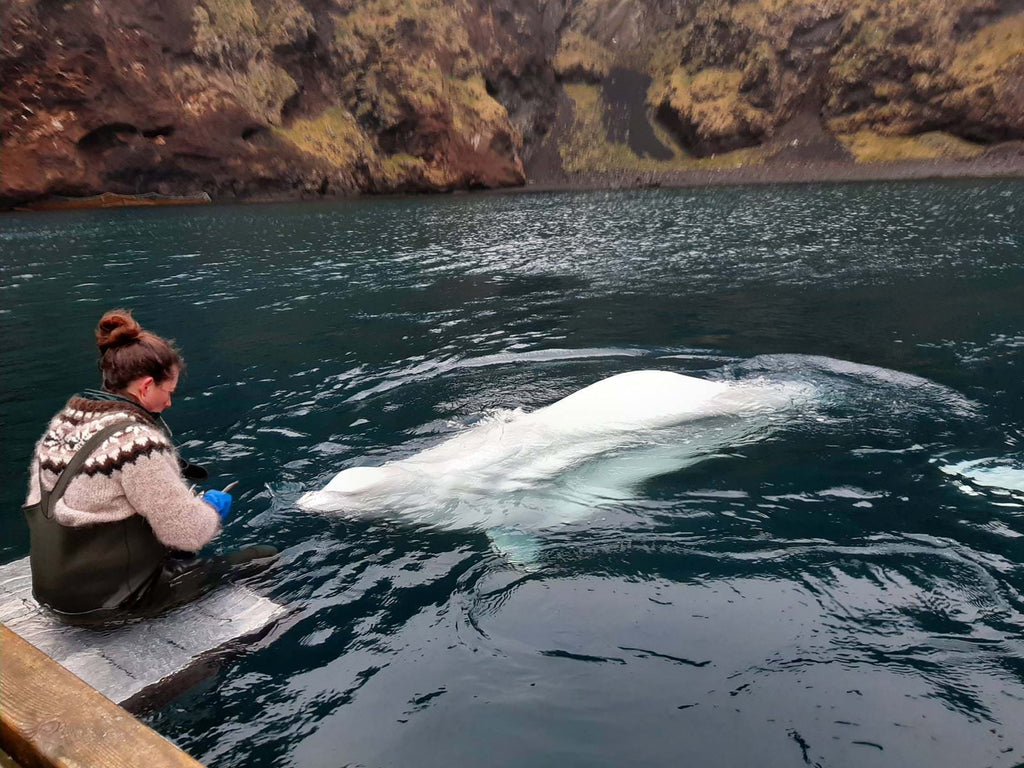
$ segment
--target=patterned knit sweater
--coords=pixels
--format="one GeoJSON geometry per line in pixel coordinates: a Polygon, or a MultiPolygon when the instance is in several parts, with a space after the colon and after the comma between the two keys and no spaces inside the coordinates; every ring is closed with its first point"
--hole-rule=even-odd
{"type": "Polygon", "coordinates": [[[169,548],[195,552],[209,542],[220,530],[220,516],[211,506],[193,494],[181,476],[176,452],[169,438],[150,414],[141,407],[128,402],[92,400],[76,396],[53,418],[42,438],[36,445],[30,472],[27,505],[39,502],[39,469],[44,487],[50,491],[76,451],[93,435],[109,424],[127,419],[134,423],[110,435],[91,455],[54,507],[56,520],[66,526],[79,526],[123,520],[137,513],[146,518],[157,538],[169,548]]]}

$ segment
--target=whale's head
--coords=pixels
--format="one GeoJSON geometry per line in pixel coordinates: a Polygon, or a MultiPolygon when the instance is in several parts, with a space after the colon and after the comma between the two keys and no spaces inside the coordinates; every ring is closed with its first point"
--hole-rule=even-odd
{"type": "Polygon", "coordinates": [[[391,473],[387,467],[353,467],[340,472],[322,490],[305,493],[297,502],[301,508],[317,511],[331,511],[346,506],[346,499],[356,502],[363,499],[386,486],[391,477],[391,473]]]}

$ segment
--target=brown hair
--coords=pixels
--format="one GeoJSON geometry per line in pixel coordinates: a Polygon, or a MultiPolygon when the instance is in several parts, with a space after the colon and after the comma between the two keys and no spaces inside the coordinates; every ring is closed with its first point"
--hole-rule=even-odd
{"type": "Polygon", "coordinates": [[[183,358],[173,342],[143,329],[133,317],[130,310],[115,309],[105,313],[98,323],[95,333],[97,346],[100,352],[99,365],[105,390],[116,393],[123,392],[132,381],[150,375],[158,384],[169,378],[175,369],[183,370],[185,366],[183,358]]]}

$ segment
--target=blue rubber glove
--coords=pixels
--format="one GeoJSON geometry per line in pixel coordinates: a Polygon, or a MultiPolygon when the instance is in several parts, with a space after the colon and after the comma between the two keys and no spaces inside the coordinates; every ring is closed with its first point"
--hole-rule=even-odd
{"type": "Polygon", "coordinates": [[[212,506],[217,511],[221,518],[222,522],[225,521],[229,513],[232,502],[232,498],[231,494],[217,490],[208,490],[203,495],[203,500],[212,506]]]}

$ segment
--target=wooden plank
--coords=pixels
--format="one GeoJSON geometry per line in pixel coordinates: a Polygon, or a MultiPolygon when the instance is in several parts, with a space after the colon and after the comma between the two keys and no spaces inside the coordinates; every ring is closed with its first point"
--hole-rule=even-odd
{"type": "Polygon", "coordinates": [[[27,768],[68,768],[82,766],[93,768],[202,768],[199,763],[4,626],[0,624],[0,746],[27,768]]]}

